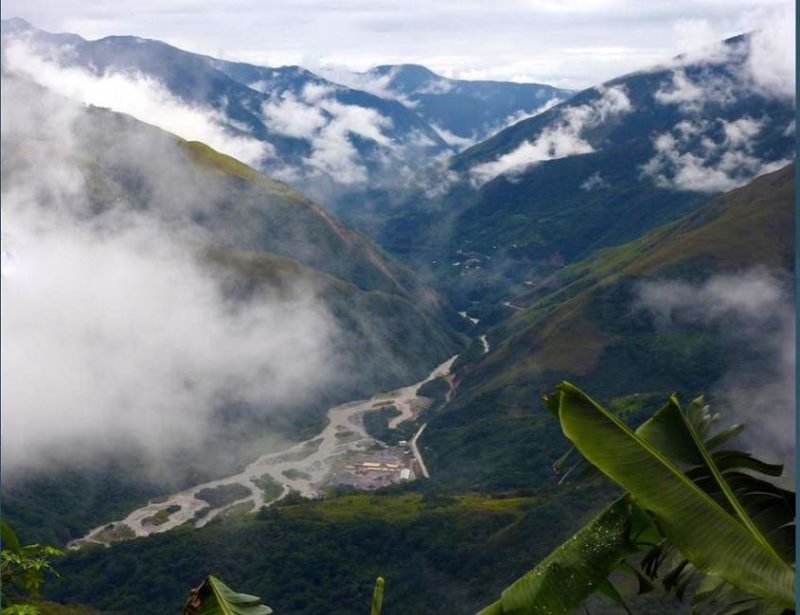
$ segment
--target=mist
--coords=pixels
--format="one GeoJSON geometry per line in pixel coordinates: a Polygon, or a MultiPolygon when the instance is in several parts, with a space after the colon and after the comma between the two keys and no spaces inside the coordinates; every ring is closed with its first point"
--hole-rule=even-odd
{"type": "Polygon", "coordinates": [[[2,457],[4,478],[49,464],[78,464],[128,447],[159,460],[179,448],[198,446],[218,423],[219,414],[232,404],[245,404],[258,417],[308,404],[338,377],[332,344],[337,334],[335,322],[311,285],[303,282],[235,297],[230,291],[230,278],[204,261],[202,248],[231,238],[217,236],[196,222],[214,210],[218,193],[178,164],[177,140],[146,138],[153,129],[143,126],[139,138],[123,130],[126,122],[105,122],[102,129],[118,124],[120,134],[108,134],[96,153],[101,164],[112,158],[132,174],[125,179],[139,184],[143,202],[133,203],[101,184],[86,170],[86,108],[4,75],[2,93],[3,195],[2,345],[2,457]],[[163,173],[162,181],[147,184],[147,172],[163,173]]]}
{"type": "Polygon", "coordinates": [[[653,313],[657,327],[669,327],[689,324],[718,327],[719,334],[745,351],[746,358],[729,369],[719,382],[709,383],[716,410],[721,411],[723,423],[741,422],[747,425],[742,440],[765,460],[783,462],[786,474],[793,475],[795,442],[795,386],[796,368],[794,303],[791,289],[773,273],[761,268],[755,268],[741,273],[715,275],[699,285],[676,281],[655,281],[642,283],[639,288],[637,306],[653,313]]]}

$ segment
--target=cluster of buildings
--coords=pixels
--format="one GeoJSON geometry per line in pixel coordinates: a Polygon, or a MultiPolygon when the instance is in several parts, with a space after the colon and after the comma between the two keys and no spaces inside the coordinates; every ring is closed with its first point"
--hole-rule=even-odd
{"type": "Polygon", "coordinates": [[[393,447],[371,453],[360,454],[349,459],[345,465],[330,478],[330,484],[336,486],[346,486],[366,490],[375,489],[403,481],[412,480],[416,478],[413,468],[413,457],[407,447],[393,447]]]}

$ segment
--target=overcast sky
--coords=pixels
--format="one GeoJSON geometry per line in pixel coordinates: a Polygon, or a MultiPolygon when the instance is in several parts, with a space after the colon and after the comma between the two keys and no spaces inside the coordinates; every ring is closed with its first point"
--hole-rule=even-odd
{"type": "Polygon", "coordinates": [[[44,30],[74,32],[91,39],[114,34],[131,34],[165,41],[182,48],[224,58],[268,65],[300,64],[309,68],[332,66],[361,70],[383,63],[421,63],[448,77],[542,82],[570,88],[583,88],[666,59],[709,42],[752,29],[778,14],[794,21],[794,0],[436,0],[169,0],[3,0],[2,18],[23,17],[44,30]]]}

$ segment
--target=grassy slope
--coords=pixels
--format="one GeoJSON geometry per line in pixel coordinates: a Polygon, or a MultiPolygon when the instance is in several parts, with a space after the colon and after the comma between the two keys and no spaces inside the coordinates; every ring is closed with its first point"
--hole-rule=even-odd
{"type": "Polygon", "coordinates": [[[598,252],[593,257],[565,269],[552,284],[557,290],[542,289],[516,302],[529,306],[488,331],[493,352],[462,364],[460,391],[448,408],[432,422],[422,439],[433,473],[462,487],[487,485],[508,488],[542,480],[541,464],[555,459],[564,445],[556,423],[546,414],[537,399],[561,378],[571,378],[598,396],[608,399],[637,392],[661,394],[674,390],[692,393],[707,389],[737,357],[736,351],[709,331],[687,328],[657,332],[650,321],[630,316],[635,281],[663,277],[698,280],[718,272],[732,272],[759,264],[783,275],[792,268],[794,228],[794,165],[757,179],[749,185],[716,198],[691,215],[657,229],[631,243],[598,252]]]}

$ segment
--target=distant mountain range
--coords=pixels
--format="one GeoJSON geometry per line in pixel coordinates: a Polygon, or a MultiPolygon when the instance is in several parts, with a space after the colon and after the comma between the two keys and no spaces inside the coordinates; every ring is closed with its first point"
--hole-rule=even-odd
{"type": "Polygon", "coordinates": [[[364,73],[326,72],[330,79],[364,89],[384,97],[395,98],[411,109],[437,131],[448,144],[458,149],[479,142],[504,128],[570,97],[574,92],[565,89],[539,84],[490,81],[473,81],[445,78],[420,65],[403,64],[378,66],[364,73]]]}
{"type": "Polygon", "coordinates": [[[409,197],[384,228],[379,240],[390,249],[430,269],[456,289],[463,302],[483,301],[524,287],[566,263],[582,258],[599,248],[631,240],[659,224],[672,220],[694,209],[711,195],[734,188],[793,159],[795,146],[794,95],[774,86],[752,52],[754,35],[732,38],[705,52],[676,58],[670,63],[621,77],[581,92],[537,116],[523,120],[452,158],[440,181],[447,187],[440,198],[409,197]]]}
{"type": "Polygon", "coordinates": [[[348,74],[350,85],[335,82],[298,66],[266,67],[222,60],[178,49],[162,42],[131,36],[112,36],[91,42],[73,34],[47,33],[18,18],[2,21],[4,67],[70,97],[125,112],[189,139],[201,140],[265,172],[323,200],[334,209],[345,209],[352,195],[377,189],[404,190],[419,183],[418,171],[440,155],[452,153],[527,114],[568,96],[571,92],[542,85],[448,80],[418,66],[379,67],[364,75],[348,74]],[[63,70],[78,70],[79,79],[63,80],[63,70]]]}

